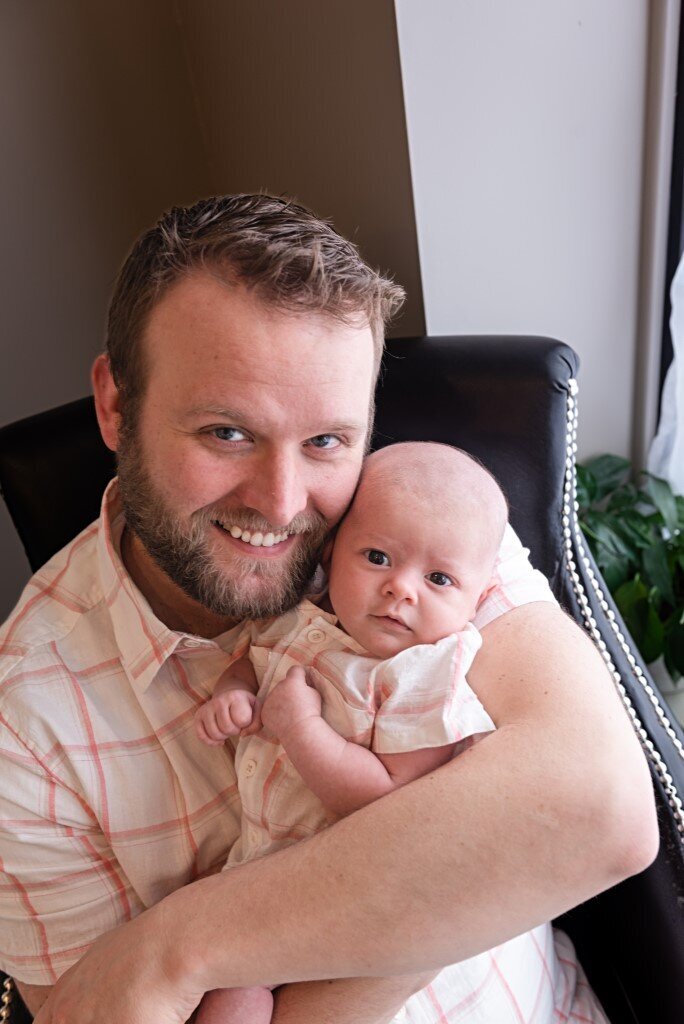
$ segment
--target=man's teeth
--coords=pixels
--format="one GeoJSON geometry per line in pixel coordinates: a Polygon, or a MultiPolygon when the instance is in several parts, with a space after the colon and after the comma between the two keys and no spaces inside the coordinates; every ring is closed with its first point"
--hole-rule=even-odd
{"type": "Polygon", "coordinates": [[[282,531],[278,533],[269,532],[265,534],[259,531],[252,533],[248,530],[244,530],[236,526],[229,526],[219,523],[219,525],[235,539],[239,539],[255,547],[269,547],[282,542],[287,539],[288,535],[287,531],[282,531]]]}

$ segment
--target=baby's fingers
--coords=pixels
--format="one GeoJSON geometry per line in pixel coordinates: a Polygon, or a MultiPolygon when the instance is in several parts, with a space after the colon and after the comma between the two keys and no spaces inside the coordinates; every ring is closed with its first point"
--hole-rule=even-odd
{"type": "Polygon", "coordinates": [[[230,705],[230,718],[231,734],[234,734],[247,727],[253,722],[253,709],[256,702],[256,698],[253,694],[246,692],[240,692],[235,695],[230,705]]]}
{"type": "Polygon", "coordinates": [[[299,685],[309,685],[306,670],[301,666],[291,666],[286,673],[285,679],[292,683],[295,683],[299,685]]]}
{"type": "Polygon", "coordinates": [[[261,714],[262,702],[258,698],[254,698],[254,702],[252,708],[252,716],[251,723],[242,729],[240,733],[240,737],[247,737],[256,734],[262,730],[262,721],[261,714]]]}
{"type": "Polygon", "coordinates": [[[198,710],[195,716],[195,730],[196,734],[201,741],[208,745],[214,746],[221,745],[225,742],[225,735],[222,735],[216,724],[215,716],[211,707],[207,703],[198,710]]]}

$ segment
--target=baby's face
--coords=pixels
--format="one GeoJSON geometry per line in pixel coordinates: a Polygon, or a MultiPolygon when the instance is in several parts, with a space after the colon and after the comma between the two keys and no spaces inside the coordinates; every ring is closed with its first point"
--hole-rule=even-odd
{"type": "Polygon", "coordinates": [[[401,499],[355,502],[339,529],[332,554],[329,585],[330,600],[342,627],[372,655],[384,659],[414,645],[433,643],[463,628],[474,615],[478,602],[490,579],[493,557],[484,557],[480,524],[470,521],[465,514],[438,515],[425,503],[403,493],[401,499]]]}

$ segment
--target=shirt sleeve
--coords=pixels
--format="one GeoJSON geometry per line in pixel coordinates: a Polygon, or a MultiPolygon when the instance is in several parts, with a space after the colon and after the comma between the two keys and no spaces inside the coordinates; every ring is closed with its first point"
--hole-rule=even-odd
{"type": "Polygon", "coordinates": [[[371,677],[379,707],[375,719],[371,748],[376,753],[399,753],[452,744],[479,733],[493,731],[494,724],[467,682],[466,674],[482,642],[478,630],[469,623],[464,631],[445,638],[432,645],[413,646],[375,667],[371,677]]]}
{"type": "Polygon", "coordinates": [[[0,968],[20,981],[40,985],[53,985],[64,971],[77,961],[98,936],[140,913],[145,908],[127,880],[91,810],[84,803],[75,788],[60,780],[56,773],[64,752],[57,748],[42,756],[0,715],[0,772],[3,781],[0,793],[0,968]]]}
{"type": "Polygon", "coordinates": [[[516,607],[529,603],[540,601],[557,603],[548,583],[543,574],[532,567],[529,558],[529,550],[524,547],[512,527],[507,524],[488,588],[478,606],[473,622],[478,629],[482,629],[494,619],[516,607]]]}

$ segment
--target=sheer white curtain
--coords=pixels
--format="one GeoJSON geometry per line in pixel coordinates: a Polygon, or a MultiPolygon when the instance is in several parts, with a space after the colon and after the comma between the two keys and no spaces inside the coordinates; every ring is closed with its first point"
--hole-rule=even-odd
{"type": "Polygon", "coordinates": [[[671,287],[671,308],[670,329],[674,354],[664,382],[659,427],[650,449],[648,460],[648,471],[669,481],[675,493],[684,494],[684,255],[677,268],[671,287]]]}

